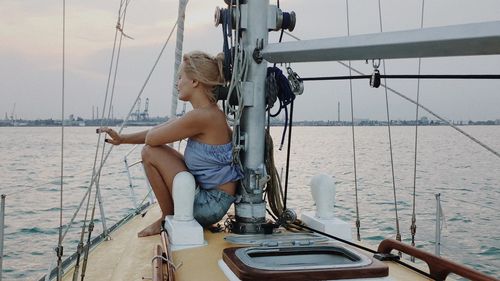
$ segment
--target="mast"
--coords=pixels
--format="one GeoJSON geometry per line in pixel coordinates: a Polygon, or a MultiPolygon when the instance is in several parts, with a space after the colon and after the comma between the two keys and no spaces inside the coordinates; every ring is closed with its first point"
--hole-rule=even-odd
{"type": "MultiPolygon", "coordinates": [[[[245,174],[243,185],[238,191],[242,198],[240,203],[236,204],[235,210],[237,219],[234,229],[236,233],[262,233],[261,224],[265,223],[265,217],[266,205],[263,199],[263,187],[266,182],[262,180],[266,175],[264,161],[265,135],[265,94],[264,90],[267,67],[267,61],[258,62],[252,58],[248,59],[247,81],[242,81],[242,93],[244,104],[241,120],[241,135],[243,150],[241,156],[245,174]]],[[[270,0],[252,0],[240,6],[242,33],[241,43],[246,55],[252,54],[256,48],[261,48],[268,43],[268,23],[267,12],[270,0]]]]}
{"type": "MultiPolygon", "coordinates": [[[[268,30],[292,29],[295,25],[295,14],[284,13],[277,7],[269,4],[269,0],[242,1],[239,7],[235,7],[236,21],[238,21],[241,34],[240,46],[237,52],[244,52],[245,63],[248,65],[245,71],[244,81],[238,81],[242,98],[241,107],[242,112],[238,130],[234,130],[233,134],[238,134],[239,143],[233,144],[242,148],[240,155],[244,169],[245,177],[238,191],[241,196],[241,201],[235,205],[236,221],[232,230],[237,233],[262,233],[266,212],[266,203],[263,199],[263,189],[269,179],[266,172],[264,157],[265,151],[265,122],[266,118],[265,83],[267,71],[267,62],[263,59],[261,52],[268,43],[268,30]]],[[[234,1],[225,1],[226,3],[230,2],[234,5],[234,1]]]]}
{"type": "Polygon", "coordinates": [[[172,88],[171,105],[170,118],[175,118],[177,109],[178,99],[177,81],[178,77],[178,71],[182,58],[182,57],[184,30],[185,12],[188,0],[179,0],[178,14],[177,23],[177,33],[176,40],[175,59],[173,79],[172,88]]]}

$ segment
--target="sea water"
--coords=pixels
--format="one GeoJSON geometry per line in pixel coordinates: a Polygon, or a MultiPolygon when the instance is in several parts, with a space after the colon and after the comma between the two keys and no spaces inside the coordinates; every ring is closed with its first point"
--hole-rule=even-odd
{"type": "MultiPolygon", "coordinates": [[[[351,223],[356,234],[354,221],[359,214],[361,224],[360,233],[362,239],[374,245],[385,238],[395,238],[397,227],[395,209],[397,205],[400,232],[405,243],[411,243],[411,217],[415,207],[417,229],[415,239],[417,247],[434,253],[435,235],[436,194],[440,194],[444,218],[441,242],[441,255],[473,267],[493,276],[500,277],[500,168],[500,159],[450,127],[419,127],[415,175],[415,127],[391,126],[394,170],[394,185],[392,179],[390,150],[387,127],[354,127],[356,154],[356,182],[354,174],[353,137],[351,127],[293,127],[291,148],[287,206],[299,212],[313,210],[314,206],[309,190],[311,176],[322,173],[334,176],[337,186],[335,215],[351,223]],[[356,208],[355,185],[357,189],[358,214],[356,208]],[[396,203],[393,185],[396,190],[396,203]]],[[[0,193],[6,194],[5,235],[3,270],[3,280],[38,280],[55,260],[55,250],[59,236],[61,185],[61,155],[63,155],[63,203],[62,222],[64,231],[79,205],[83,205],[63,242],[65,257],[73,253],[80,238],[82,223],[86,215],[90,219],[94,202],[94,187],[90,203],[82,199],[90,184],[94,162],[98,166],[110,147],[106,145],[102,154],[103,138],[99,141],[94,127],[68,127],[64,129],[64,144],[61,150],[62,128],[32,127],[1,127],[0,132],[0,193]],[[97,146],[102,148],[96,153],[97,146]]],[[[124,161],[126,154],[130,166],[140,159],[141,146],[121,145],[113,148],[102,170],[99,184],[107,228],[135,209],[133,205],[147,200],[147,184],[140,164],[130,167],[132,193],[124,161]]],[[[500,126],[466,126],[461,128],[496,151],[500,151],[500,126]]],[[[282,127],[273,127],[271,133],[274,139],[275,163],[279,172],[285,175],[287,144],[279,151],[282,127]]],[[[103,226],[99,206],[95,206],[95,227],[92,237],[102,232],[103,226]]],[[[132,127],[124,130],[131,133],[145,128],[132,127]]]]}

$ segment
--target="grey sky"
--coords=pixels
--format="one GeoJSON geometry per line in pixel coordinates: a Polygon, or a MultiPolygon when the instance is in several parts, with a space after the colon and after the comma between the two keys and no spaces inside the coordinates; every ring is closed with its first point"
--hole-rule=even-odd
{"type": "MultiPolygon", "coordinates": [[[[61,67],[62,1],[2,0],[0,7],[0,118],[10,114],[15,102],[17,118],[31,119],[42,118],[61,118],[61,67]]],[[[66,114],[91,118],[93,105],[102,108],[113,40],[119,1],[67,1],[66,53],[66,114]]],[[[132,0],[126,16],[125,32],[135,38],[123,42],[114,101],[115,117],[124,117],[129,110],[175,20],[177,13],[177,0],[132,0]]],[[[437,81],[423,80],[421,84],[420,102],[447,119],[462,120],[500,119],[500,81],[437,81]]],[[[309,39],[347,35],[345,0],[304,1],[296,0],[280,0],[282,10],[297,12],[297,26],[293,34],[302,39],[309,39]]],[[[296,119],[337,119],[337,103],[341,102],[341,119],[350,120],[349,90],[347,81],[330,82],[309,82],[305,84],[306,92],[296,100],[296,119]]],[[[427,0],[425,4],[424,27],[487,21],[500,20],[500,1],[492,0],[469,1],[465,0],[427,0]]],[[[221,51],[222,41],[221,29],[213,26],[213,12],[216,6],[225,6],[223,1],[190,0],[187,8],[184,50],[203,50],[214,54],[221,51]]],[[[162,59],[143,95],[150,99],[150,115],[155,116],[169,116],[173,74],[173,50],[176,38],[172,38],[162,59]]],[[[500,74],[500,56],[481,57],[422,59],[422,74],[500,74]]],[[[421,0],[382,0],[383,31],[390,31],[420,28],[421,0]]],[[[384,89],[370,89],[367,80],[353,82],[354,118],[386,119],[384,89]]],[[[378,0],[349,0],[350,35],[379,32],[378,0]]],[[[291,65],[301,77],[347,75],[349,71],[335,62],[291,65]]],[[[413,119],[416,107],[389,93],[391,119],[413,119]]],[[[417,59],[387,61],[387,74],[417,74],[417,59]]],[[[388,84],[414,99],[417,89],[415,80],[389,80],[388,84]]],[[[366,73],[371,73],[371,66],[361,62],[353,62],[353,66],[366,73]]],[[[270,42],[277,42],[277,33],[270,36],[270,42]]],[[[286,41],[295,40],[284,36],[286,41]]],[[[429,116],[426,112],[420,116],[429,116]]]]}

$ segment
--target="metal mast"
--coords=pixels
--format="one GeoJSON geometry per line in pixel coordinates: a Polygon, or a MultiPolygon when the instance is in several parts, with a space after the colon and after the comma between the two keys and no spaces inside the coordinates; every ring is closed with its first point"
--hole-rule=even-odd
{"type": "MultiPolygon", "coordinates": [[[[238,121],[239,129],[232,133],[239,134],[239,143],[234,144],[241,148],[240,158],[245,171],[245,177],[237,193],[241,196],[241,201],[235,205],[236,215],[236,221],[233,227],[235,233],[260,233],[264,231],[262,225],[266,222],[265,218],[266,212],[266,203],[263,199],[263,189],[269,178],[266,173],[264,157],[265,151],[265,122],[266,118],[265,83],[267,71],[267,62],[263,59],[261,52],[268,43],[268,30],[292,29],[295,25],[295,14],[284,13],[277,7],[269,4],[269,0],[253,0],[251,1],[241,1],[240,5],[234,7],[232,16],[239,22],[235,25],[239,29],[237,33],[241,34],[241,40],[238,41],[237,52],[243,52],[245,68],[236,70],[245,72],[242,81],[237,81],[242,100],[240,103],[241,117],[238,121]]],[[[216,14],[216,21],[221,18],[221,14],[216,14]]],[[[233,5],[235,1],[224,1],[233,5]]]]}
{"type": "Polygon", "coordinates": [[[185,10],[189,0],[179,0],[177,27],[176,45],[175,54],[174,72],[173,79],[173,84],[171,100],[171,105],[170,118],[176,118],[178,99],[177,83],[178,75],[178,70],[182,59],[182,55],[184,32],[185,10]]]}
{"type": "MultiPolygon", "coordinates": [[[[263,187],[266,182],[264,178],[266,177],[264,161],[265,135],[265,94],[264,90],[267,67],[267,61],[259,61],[249,57],[247,75],[247,81],[242,81],[242,93],[244,106],[241,121],[241,134],[242,144],[244,148],[241,156],[245,172],[244,182],[238,193],[242,196],[242,200],[235,207],[237,221],[234,230],[238,233],[257,233],[262,232],[261,224],[265,223],[266,204],[263,200],[263,187]]],[[[262,49],[268,42],[268,14],[269,0],[252,0],[240,6],[242,35],[241,43],[246,55],[250,55],[256,50],[262,49]]]]}

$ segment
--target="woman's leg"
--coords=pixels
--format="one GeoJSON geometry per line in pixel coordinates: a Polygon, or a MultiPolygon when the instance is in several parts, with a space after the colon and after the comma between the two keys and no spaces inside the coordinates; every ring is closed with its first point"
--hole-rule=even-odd
{"type": "Polygon", "coordinates": [[[138,233],[139,237],[154,235],[160,233],[161,222],[166,215],[173,215],[172,185],[174,177],[180,172],[187,170],[183,157],[180,153],[167,145],[154,147],[145,145],[142,151],[142,159],[146,174],[162,211],[162,217],[158,220],[138,233]]]}

